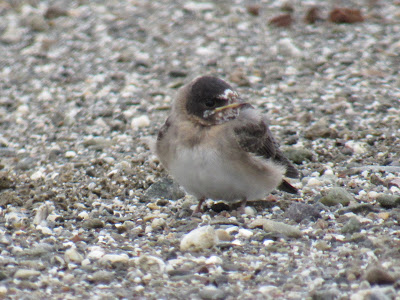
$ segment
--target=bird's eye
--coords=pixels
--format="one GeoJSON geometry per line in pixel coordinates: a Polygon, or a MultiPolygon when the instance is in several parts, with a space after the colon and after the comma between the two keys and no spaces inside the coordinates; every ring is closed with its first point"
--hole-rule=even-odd
{"type": "Polygon", "coordinates": [[[209,99],[208,101],[207,99],[205,103],[206,107],[210,108],[214,107],[216,102],[215,101],[214,99],[209,99]]]}

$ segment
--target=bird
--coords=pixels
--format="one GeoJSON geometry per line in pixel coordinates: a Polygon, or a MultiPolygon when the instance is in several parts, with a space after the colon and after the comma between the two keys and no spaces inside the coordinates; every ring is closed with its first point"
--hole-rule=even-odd
{"type": "Polygon", "coordinates": [[[168,172],[186,192],[196,197],[199,201],[194,213],[202,211],[202,205],[206,199],[220,200],[230,203],[240,202],[243,212],[247,201],[261,199],[276,188],[292,194],[298,193],[297,189],[287,181],[287,178],[295,178],[299,177],[299,172],[279,148],[279,144],[273,136],[269,128],[267,117],[249,103],[244,101],[234,89],[225,81],[217,77],[205,75],[197,78],[180,88],[171,108],[170,114],[158,133],[155,150],[160,162],[168,172]]]}

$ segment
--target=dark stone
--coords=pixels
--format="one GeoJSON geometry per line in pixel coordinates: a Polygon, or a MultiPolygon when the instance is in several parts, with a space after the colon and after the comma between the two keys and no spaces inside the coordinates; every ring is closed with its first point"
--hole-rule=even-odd
{"type": "Polygon", "coordinates": [[[315,221],[319,218],[321,217],[321,216],[318,209],[314,206],[309,204],[301,203],[294,203],[289,206],[285,213],[286,217],[293,220],[298,223],[299,223],[303,220],[308,220],[315,221]]]}
{"type": "Polygon", "coordinates": [[[162,198],[170,200],[177,200],[185,196],[185,195],[184,191],[180,188],[178,184],[174,183],[170,178],[163,178],[158,181],[152,184],[146,191],[143,198],[144,202],[148,202],[151,200],[162,198]]]}

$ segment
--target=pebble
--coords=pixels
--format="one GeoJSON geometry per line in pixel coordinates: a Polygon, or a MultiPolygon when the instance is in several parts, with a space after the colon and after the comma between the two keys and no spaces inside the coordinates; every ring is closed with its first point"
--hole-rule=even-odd
{"type": "Polygon", "coordinates": [[[140,269],[141,270],[145,273],[150,273],[161,274],[165,271],[166,265],[164,261],[158,257],[149,255],[141,255],[136,261],[136,263],[140,269]]]}
{"type": "Polygon", "coordinates": [[[204,287],[199,291],[199,295],[201,299],[208,300],[212,300],[225,299],[225,292],[222,290],[212,285],[209,285],[204,287]]]}
{"type": "Polygon", "coordinates": [[[152,220],[151,226],[153,230],[160,229],[164,228],[166,226],[166,222],[165,219],[161,218],[156,218],[152,220]]]}
{"type": "Polygon", "coordinates": [[[20,279],[30,279],[28,278],[39,276],[41,274],[40,272],[36,270],[24,269],[18,269],[14,275],[15,278],[20,279]]]}
{"type": "Polygon", "coordinates": [[[209,226],[202,226],[204,227],[199,227],[193,230],[184,236],[181,241],[180,246],[180,251],[200,251],[214,247],[217,244],[218,240],[216,233],[213,227],[209,226]]]}
{"type": "Polygon", "coordinates": [[[90,219],[84,222],[83,226],[89,229],[95,229],[102,228],[104,227],[104,223],[101,219],[95,218],[94,219],[90,219]]]}
{"type": "Polygon", "coordinates": [[[352,294],[349,299],[352,300],[392,300],[397,298],[396,292],[392,287],[382,288],[384,287],[380,287],[378,288],[362,289],[352,294]]]}
{"type": "Polygon", "coordinates": [[[76,248],[77,247],[72,247],[66,250],[64,255],[65,261],[69,263],[69,262],[74,263],[80,264],[84,258],[78,251],[76,248]]]}
{"type": "Polygon", "coordinates": [[[163,178],[154,183],[148,188],[144,194],[144,199],[147,201],[153,200],[157,199],[162,198],[170,200],[177,200],[183,198],[185,195],[184,191],[180,188],[178,184],[174,183],[170,178],[163,178]]]}
{"type": "Polygon", "coordinates": [[[328,123],[325,119],[321,119],[306,129],[305,134],[305,138],[313,140],[319,138],[333,138],[337,137],[337,133],[334,129],[330,128],[328,123]]]}
{"type": "Polygon", "coordinates": [[[8,291],[7,287],[3,286],[0,286],[0,297],[2,297],[2,298],[6,296],[8,292],[8,291]]]}
{"type": "Polygon", "coordinates": [[[384,208],[389,209],[393,208],[398,207],[400,206],[400,196],[391,195],[387,194],[381,194],[376,197],[377,202],[384,208]]]}
{"type": "Polygon", "coordinates": [[[299,223],[304,220],[308,220],[315,221],[320,218],[321,218],[321,216],[318,209],[314,206],[309,204],[303,203],[292,203],[289,207],[285,212],[285,216],[293,220],[298,223],[299,223]]]}
{"type": "Polygon", "coordinates": [[[67,158],[73,158],[77,156],[77,153],[76,152],[71,150],[72,151],[66,151],[65,156],[67,158]]]}
{"type": "Polygon", "coordinates": [[[302,163],[307,161],[311,161],[313,157],[313,155],[312,151],[309,150],[304,148],[287,148],[289,149],[285,149],[284,153],[289,159],[291,161],[297,164],[302,164],[302,163]]]}
{"type": "Polygon", "coordinates": [[[361,222],[355,217],[353,217],[348,220],[348,222],[342,227],[341,232],[341,233],[346,234],[351,234],[357,232],[359,232],[361,229],[361,222]]]}
{"type": "Polygon", "coordinates": [[[40,170],[39,170],[35,172],[29,177],[33,180],[37,180],[45,178],[45,174],[40,170]]]}
{"type": "Polygon", "coordinates": [[[367,152],[366,143],[355,141],[347,141],[344,146],[350,149],[356,154],[363,154],[367,152]]]}
{"type": "Polygon", "coordinates": [[[328,193],[319,200],[321,203],[327,206],[334,206],[340,204],[344,206],[349,206],[350,202],[354,200],[354,198],[348,191],[343,188],[338,187],[334,187],[329,190],[328,193]]]}
{"type": "Polygon", "coordinates": [[[279,222],[266,219],[256,219],[256,220],[249,224],[248,227],[251,228],[262,227],[264,231],[269,232],[282,234],[288,237],[299,238],[303,236],[302,232],[298,229],[290,225],[289,225],[279,222]]]}
{"type": "Polygon", "coordinates": [[[111,264],[111,266],[114,266],[120,264],[127,264],[129,261],[129,257],[127,254],[123,253],[124,254],[105,254],[105,255],[101,257],[99,261],[101,265],[107,265],[111,264]]]}
{"type": "Polygon", "coordinates": [[[385,285],[389,284],[393,284],[396,280],[388,271],[379,266],[374,266],[367,269],[365,275],[365,279],[371,284],[385,285]]]}
{"type": "Polygon", "coordinates": [[[50,19],[54,19],[62,16],[66,16],[68,15],[68,11],[60,7],[56,6],[52,6],[48,7],[44,15],[45,18],[50,19]]]}
{"type": "Polygon", "coordinates": [[[256,216],[257,212],[255,208],[248,206],[246,206],[244,212],[247,216],[256,216]]]}
{"type": "Polygon", "coordinates": [[[183,6],[184,9],[190,11],[200,11],[213,10],[214,8],[214,4],[210,2],[201,2],[188,1],[190,2],[186,2],[183,6]]]}
{"type": "Polygon", "coordinates": [[[340,291],[337,289],[330,289],[326,290],[319,290],[311,292],[312,300],[335,300],[340,299],[340,291]]]}
{"type": "Polygon", "coordinates": [[[33,220],[33,224],[38,225],[42,223],[42,222],[46,220],[50,213],[54,210],[54,206],[53,206],[46,203],[44,204],[42,204],[36,211],[36,212],[35,216],[33,220]]]}
{"type": "Polygon", "coordinates": [[[248,239],[254,235],[254,232],[250,230],[242,228],[240,229],[239,230],[238,237],[242,237],[243,238],[248,239]]]}
{"type": "Polygon", "coordinates": [[[0,190],[7,189],[15,187],[15,181],[9,176],[7,172],[0,172],[0,190]]]}
{"type": "Polygon", "coordinates": [[[233,238],[232,237],[227,231],[228,230],[220,229],[216,229],[215,232],[217,237],[220,242],[227,242],[232,241],[233,238]]]}
{"type": "Polygon", "coordinates": [[[148,116],[144,115],[143,115],[139,117],[137,117],[132,119],[131,124],[131,128],[136,131],[137,130],[140,128],[146,127],[150,125],[150,120],[148,116]]]}
{"type": "Polygon", "coordinates": [[[39,32],[45,31],[49,29],[49,26],[43,16],[35,13],[36,14],[32,14],[28,15],[25,19],[25,22],[32,30],[37,31],[41,31],[39,32]]]}
{"type": "Polygon", "coordinates": [[[9,23],[6,29],[3,33],[1,37],[1,41],[2,41],[5,43],[13,44],[21,41],[25,32],[25,30],[19,27],[13,22],[9,23]]]}
{"type": "Polygon", "coordinates": [[[103,270],[100,270],[93,273],[93,274],[88,277],[88,278],[90,282],[99,283],[109,284],[114,278],[114,274],[111,272],[103,270]]]}

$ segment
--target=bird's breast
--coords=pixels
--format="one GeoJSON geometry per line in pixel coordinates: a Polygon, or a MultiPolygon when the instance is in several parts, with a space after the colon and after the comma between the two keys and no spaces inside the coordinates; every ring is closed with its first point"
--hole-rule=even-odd
{"type": "Polygon", "coordinates": [[[177,149],[175,157],[171,161],[169,170],[171,174],[182,187],[189,193],[199,198],[203,197],[229,201],[240,200],[245,198],[251,200],[258,199],[276,187],[281,181],[284,168],[264,160],[259,161],[259,166],[255,165],[257,158],[250,162],[250,157],[242,161],[236,157],[227,154],[216,147],[199,145],[194,147],[181,147],[177,149]]]}

